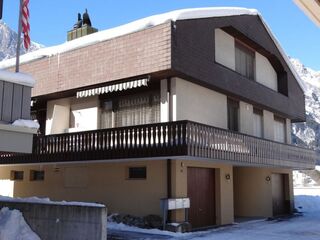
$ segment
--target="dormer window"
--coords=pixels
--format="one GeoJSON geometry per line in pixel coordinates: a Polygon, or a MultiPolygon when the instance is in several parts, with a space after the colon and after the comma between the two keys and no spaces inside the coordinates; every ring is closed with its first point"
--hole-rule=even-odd
{"type": "Polygon", "coordinates": [[[255,52],[248,47],[242,43],[238,41],[235,41],[235,70],[243,76],[253,80],[255,79],[255,52]]]}

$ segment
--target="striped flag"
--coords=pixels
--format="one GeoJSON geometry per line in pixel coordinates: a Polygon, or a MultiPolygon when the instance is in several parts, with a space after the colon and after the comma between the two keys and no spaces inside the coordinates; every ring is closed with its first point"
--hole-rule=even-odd
{"type": "Polygon", "coordinates": [[[29,0],[23,0],[22,3],[22,19],[21,17],[22,25],[22,31],[24,38],[24,45],[25,49],[29,49],[30,45],[30,33],[29,16],[29,10],[28,8],[29,0]]]}

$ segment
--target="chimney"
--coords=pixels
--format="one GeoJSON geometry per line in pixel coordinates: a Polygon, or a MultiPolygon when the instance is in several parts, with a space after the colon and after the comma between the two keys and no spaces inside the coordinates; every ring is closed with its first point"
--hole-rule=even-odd
{"type": "Polygon", "coordinates": [[[87,9],[86,9],[81,18],[81,14],[79,12],[78,15],[78,19],[76,23],[74,25],[72,30],[68,31],[67,36],[67,41],[69,41],[88,35],[94,33],[98,31],[99,30],[91,26],[91,22],[87,9]]]}

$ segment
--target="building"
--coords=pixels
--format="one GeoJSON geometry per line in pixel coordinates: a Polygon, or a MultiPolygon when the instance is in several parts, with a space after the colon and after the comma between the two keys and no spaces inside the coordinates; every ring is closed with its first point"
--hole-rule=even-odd
{"type": "MultiPolygon", "coordinates": [[[[189,197],[191,202],[188,219],[194,228],[232,223],[236,217],[268,217],[290,213],[293,209],[292,169],[314,169],[315,153],[310,150],[291,145],[291,123],[305,121],[305,107],[303,87],[301,81],[293,69],[281,47],[260,15],[256,10],[237,8],[207,8],[180,10],[143,19],[112,29],[91,34],[48,49],[43,49],[22,57],[21,69],[32,74],[37,80],[33,93],[33,115],[39,120],[41,134],[35,137],[33,154],[0,158],[0,163],[4,165],[0,170],[0,177],[8,179],[12,172],[24,172],[24,179],[14,179],[14,196],[48,196],[55,200],[68,200],[104,202],[110,211],[136,215],[161,214],[159,199],[189,197]]],[[[184,210],[171,211],[171,221],[177,222],[185,220],[184,210]]],[[[1,64],[2,68],[12,68],[12,63],[8,61],[1,64]]]]}
{"type": "Polygon", "coordinates": [[[0,156],[8,154],[8,152],[31,153],[32,151],[33,134],[38,133],[34,123],[30,119],[30,109],[31,89],[34,85],[35,81],[31,76],[21,73],[12,73],[8,71],[0,70],[0,156]]]}
{"type": "Polygon", "coordinates": [[[294,1],[299,8],[318,26],[320,26],[320,1],[318,0],[294,0],[294,1]]]}

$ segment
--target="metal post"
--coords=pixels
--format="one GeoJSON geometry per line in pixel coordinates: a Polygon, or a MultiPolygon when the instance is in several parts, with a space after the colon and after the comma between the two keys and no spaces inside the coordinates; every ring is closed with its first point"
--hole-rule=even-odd
{"type": "Polygon", "coordinates": [[[23,0],[20,0],[19,13],[18,31],[17,47],[16,52],[16,67],[15,72],[19,72],[20,56],[20,50],[21,40],[22,24],[21,20],[22,18],[22,6],[23,0]]]}
{"type": "Polygon", "coordinates": [[[2,19],[3,5],[3,0],[0,0],[0,21],[2,19]]]}

